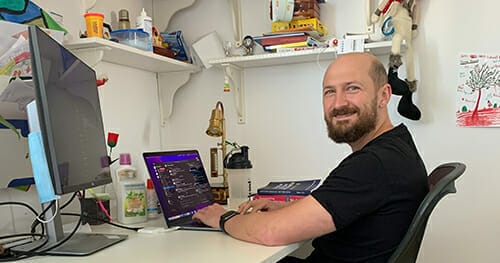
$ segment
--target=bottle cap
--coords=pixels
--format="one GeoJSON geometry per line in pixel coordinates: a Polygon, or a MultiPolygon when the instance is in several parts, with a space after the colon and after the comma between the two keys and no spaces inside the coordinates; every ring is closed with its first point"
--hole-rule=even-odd
{"type": "Polygon", "coordinates": [[[124,20],[128,21],[129,19],[129,15],[128,10],[124,9],[120,9],[122,10],[119,10],[119,20],[122,21],[126,21],[124,20]]]}
{"type": "Polygon", "coordinates": [[[149,177],[147,180],[147,189],[154,189],[153,183],[151,179],[149,177]]]}
{"type": "Polygon", "coordinates": [[[225,167],[229,169],[247,169],[252,168],[252,165],[250,159],[249,161],[248,153],[249,147],[247,146],[241,146],[240,151],[239,153],[235,153],[231,155],[225,164],[225,167]]]}
{"type": "Polygon", "coordinates": [[[131,163],[131,158],[129,153],[123,153],[121,154],[120,155],[120,165],[130,165],[131,163]]]}

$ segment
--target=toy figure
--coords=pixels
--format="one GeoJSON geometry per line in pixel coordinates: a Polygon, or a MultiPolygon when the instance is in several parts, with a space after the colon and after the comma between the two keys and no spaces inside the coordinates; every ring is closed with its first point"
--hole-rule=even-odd
{"type": "Polygon", "coordinates": [[[403,116],[412,120],[419,120],[421,116],[421,112],[412,101],[412,93],[416,91],[416,83],[413,59],[413,54],[412,39],[416,33],[417,26],[416,21],[417,17],[415,5],[415,0],[382,0],[378,7],[372,15],[371,20],[372,23],[378,22],[382,14],[384,17],[391,16],[394,29],[392,37],[392,44],[391,53],[389,59],[388,79],[392,87],[393,94],[402,96],[398,106],[398,112],[403,116]],[[406,66],[406,80],[401,80],[398,76],[398,69],[403,63],[401,59],[401,45],[404,39],[406,46],[405,58],[406,66]]]}

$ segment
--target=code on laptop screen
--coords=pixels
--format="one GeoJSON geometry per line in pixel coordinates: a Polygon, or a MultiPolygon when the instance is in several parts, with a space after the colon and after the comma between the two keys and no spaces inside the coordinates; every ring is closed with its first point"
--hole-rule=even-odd
{"type": "Polygon", "coordinates": [[[155,184],[155,187],[161,187],[164,194],[164,200],[159,200],[166,203],[161,208],[167,208],[166,214],[169,221],[184,217],[193,215],[198,210],[213,203],[213,197],[208,179],[200,158],[197,152],[188,152],[165,156],[151,156],[146,158],[150,174],[156,177],[158,185],[155,184]]]}

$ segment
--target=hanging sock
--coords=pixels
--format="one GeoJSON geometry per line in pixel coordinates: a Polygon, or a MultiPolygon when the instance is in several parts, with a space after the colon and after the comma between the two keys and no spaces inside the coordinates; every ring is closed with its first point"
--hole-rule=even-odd
{"type": "Polygon", "coordinates": [[[402,116],[411,120],[416,120],[414,121],[420,120],[421,116],[421,113],[417,106],[413,103],[412,98],[413,92],[416,91],[416,80],[412,81],[410,81],[406,80],[407,86],[408,86],[408,90],[403,94],[399,102],[397,110],[402,116]]]}
{"type": "Polygon", "coordinates": [[[398,75],[398,68],[396,67],[390,67],[388,71],[388,82],[391,86],[392,88],[392,94],[396,95],[401,96],[405,94],[409,91],[409,87],[407,83],[399,78],[398,75]]]}

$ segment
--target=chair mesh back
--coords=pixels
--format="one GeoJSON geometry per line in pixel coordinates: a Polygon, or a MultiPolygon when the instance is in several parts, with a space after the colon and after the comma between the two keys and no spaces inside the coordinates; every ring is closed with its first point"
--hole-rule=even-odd
{"type": "Polygon", "coordinates": [[[456,192],[454,181],[465,171],[465,165],[461,163],[447,163],[441,165],[434,169],[428,177],[429,186],[430,190],[420,205],[409,227],[407,232],[391,257],[388,262],[391,263],[410,263],[416,261],[427,223],[428,220],[432,211],[438,202],[447,194],[456,192]]]}
{"type": "Polygon", "coordinates": [[[451,172],[451,171],[456,168],[454,166],[450,166],[442,165],[434,169],[428,177],[429,188],[430,190],[431,191],[434,187],[443,177],[451,172]]]}

